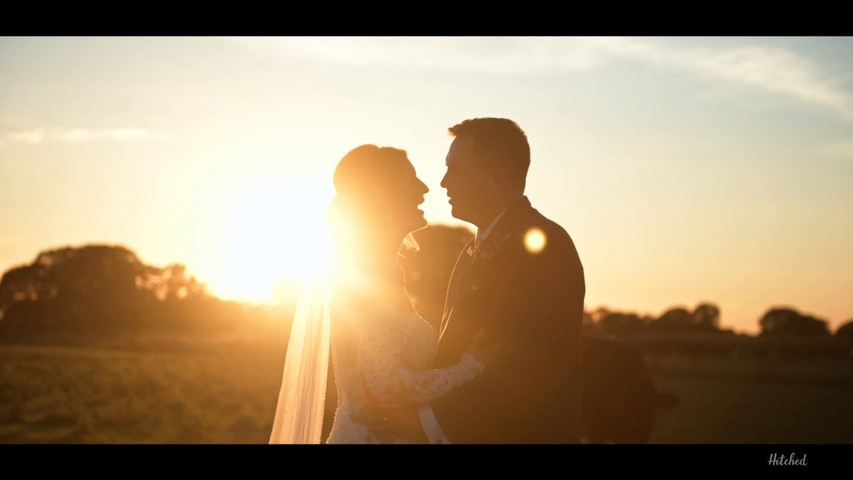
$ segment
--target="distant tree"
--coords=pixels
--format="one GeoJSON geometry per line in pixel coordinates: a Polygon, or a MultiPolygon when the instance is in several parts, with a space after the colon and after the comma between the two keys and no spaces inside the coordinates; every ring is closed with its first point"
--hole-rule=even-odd
{"type": "Polygon", "coordinates": [[[9,269],[0,281],[0,339],[18,339],[90,335],[108,335],[145,330],[189,330],[202,326],[211,326],[222,320],[211,307],[216,299],[207,295],[203,285],[187,274],[185,266],[177,264],[161,268],[144,264],[133,252],[123,246],[89,245],[77,248],[67,247],[41,252],[31,264],[9,269]]]}
{"type": "Polygon", "coordinates": [[[419,313],[432,324],[437,327],[440,322],[444,307],[449,279],[456,262],[464,246],[475,234],[466,227],[455,227],[443,225],[431,225],[413,234],[418,246],[415,252],[403,250],[401,260],[406,272],[406,287],[419,313]]]}
{"type": "Polygon", "coordinates": [[[835,332],[835,336],[845,338],[853,338],[853,319],[850,319],[841,325],[835,332]]]}
{"type": "Polygon", "coordinates": [[[790,308],[771,308],[759,321],[761,331],[760,335],[775,336],[781,335],[800,336],[820,336],[829,335],[828,323],[824,320],[802,314],[795,310],[790,308]]]}
{"type": "Polygon", "coordinates": [[[645,330],[646,326],[637,314],[633,313],[626,313],[612,312],[603,317],[599,323],[602,333],[614,335],[627,335],[639,333],[645,330]]]}
{"type": "Polygon", "coordinates": [[[693,312],[693,321],[696,330],[709,332],[714,331],[719,331],[720,327],[720,308],[714,304],[705,302],[706,303],[700,303],[693,312]]]}
{"type": "Polygon", "coordinates": [[[660,332],[688,332],[694,330],[694,315],[684,307],[675,307],[666,311],[657,319],[650,323],[650,330],[660,332]]]}
{"type": "Polygon", "coordinates": [[[588,336],[589,335],[595,335],[601,332],[600,331],[599,324],[596,323],[592,313],[588,311],[584,310],[583,314],[582,329],[582,335],[588,336]]]}
{"type": "Polygon", "coordinates": [[[591,313],[592,318],[594,322],[599,323],[611,313],[609,309],[604,306],[600,306],[591,313]]]}

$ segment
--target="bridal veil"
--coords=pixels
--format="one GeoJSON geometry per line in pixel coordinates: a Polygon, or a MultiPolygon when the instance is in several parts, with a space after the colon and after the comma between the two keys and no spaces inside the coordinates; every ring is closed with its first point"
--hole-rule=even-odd
{"type": "Polygon", "coordinates": [[[329,365],[330,341],[330,319],[329,315],[332,287],[332,274],[327,274],[324,278],[304,287],[295,312],[287,350],[282,382],[269,444],[321,444],[327,376],[329,365]]]}

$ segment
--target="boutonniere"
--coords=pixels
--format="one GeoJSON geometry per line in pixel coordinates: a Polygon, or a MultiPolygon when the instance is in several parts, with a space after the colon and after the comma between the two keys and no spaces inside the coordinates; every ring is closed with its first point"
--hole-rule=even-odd
{"type": "Polygon", "coordinates": [[[513,235],[511,234],[506,234],[494,240],[490,238],[486,240],[477,242],[472,246],[468,248],[467,253],[471,256],[484,261],[490,260],[500,252],[508,239],[513,235]]]}

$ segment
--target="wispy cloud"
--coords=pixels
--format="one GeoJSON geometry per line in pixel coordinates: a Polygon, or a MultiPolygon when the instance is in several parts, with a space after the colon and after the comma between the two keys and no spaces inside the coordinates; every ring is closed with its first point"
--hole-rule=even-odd
{"type": "Polygon", "coordinates": [[[6,133],[4,139],[11,142],[39,143],[45,138],[45,129],[41,128],[36,129],[14,131],[6,133]]]}
{"type": "Polygon", "coordinates": [[[698,45],[702,39],[691,39],[690,46],[676,38],[586,37],[456,38],[452,37],[356,38],[327,37],[265,38],[231,38],[230,41],[265,55],[282,55],[288,58],[309,59],[351,66],[381,66],[522,75],[550,72],[576,72],[592,69],[605,62],[620,58],[654,64],[703,77],[784,95],[834,111],[849,120],[853,120],[853,93],[838,86],[821,72],[821,68],[808,58],[783,48],[746,44],[739,46],[698,45]]]}
{"type": "Polygon", "coordinates": [[[157,139],[165,138],[167,135],[163,133],[140,128],[115,128],[101,129],[67,128],[62,127],[50,129],[39,128],[11,131],[5,133],[0,139],[0,146],[9,143],[17,142],[26,143],[56,142],[73,143],[100,141],[121,141],[134,140],[157,139]]]}
{"type": "Polygon", "coordinates": [[[807,58],[785,49],[772,47],[748,45],[735,47],[717,48],[702,46],[687,48],[675,46],[675,40],[664,41],[648,39],[620,38],[604,38],[596,40],[599,46],[610,54],[663,65],[673,68],[691,72],[707,78],[712,78],[794,97],[806,102],[833,110],[849,120],[853,120],[853,93],[837,86],[822,74],[818,65],[807,58]]]}

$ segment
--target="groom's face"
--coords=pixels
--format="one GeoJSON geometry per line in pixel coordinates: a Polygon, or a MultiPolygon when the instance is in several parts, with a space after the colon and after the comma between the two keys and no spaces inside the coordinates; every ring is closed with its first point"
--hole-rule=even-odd
{"type": "Polygon", "coordinates": [[[478,226],[485,221],[484,215],[488,210],[487,206],[494,190],[491,176],[486,168],[485,162],[478,156],[474,142],[471,138],[457,137],[451,145],[446,160],[447,171],[441,182],[441,186],[446,189],[453,216],[461,220],[466,221],[478,226]]]}

